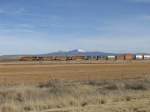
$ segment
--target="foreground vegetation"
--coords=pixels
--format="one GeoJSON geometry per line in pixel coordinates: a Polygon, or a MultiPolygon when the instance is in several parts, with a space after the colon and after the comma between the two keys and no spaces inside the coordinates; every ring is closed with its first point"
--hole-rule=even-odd
{"type": "Polygon", "coordinates": [[[52,79],[46,83],[42,83],[37,85],[4,85],[0,87],[0,111],[3,112],[149,112],[150,110],[149,106],[150,104],[150,81],[149,77],[144,79],[140,79],[120,80],[109,80],[98,81],[94,80],[86,81],[65,81],[52,79]]]}

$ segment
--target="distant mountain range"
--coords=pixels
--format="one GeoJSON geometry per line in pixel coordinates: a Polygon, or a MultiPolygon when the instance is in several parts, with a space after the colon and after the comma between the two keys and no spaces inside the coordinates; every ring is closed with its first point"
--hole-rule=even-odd
{"type": "Polygon", "coordinates": [[[66,51],[60,51],[46,54],[42,54],[41,56],[71,56],[78,55],[91,56],[98,56],[98,55],[102,56],[113,55],[117,55],[114,53],[109,53],[94,51],[85,51],[81,49],[74,49],[76,50],[66,51]]]}
{"type": "Polygon", "coordinates": [[[22,54],[24,55],[6,55],[0,56],[0,60],[11,60],[19,58],[23,56],[73,56],[77,55],[90,56],[99,56],[97,55],[103,56],[114,55],[118,55],[114,53],[108,53],[96,51],[85,51],[81,49],[76,49],[74,50],[66,51],[62,51],[54,52],[45,54],[41,54],[29,55],[31,54],[26,55],[22,54]]]}
{"type": "MultiPolygon", "coordinates": [[[[19,58],[23,56],[73,56],[77,55],[90,56],[101,56],[116,55],[121,55],[118,53],[109,53],[105,52],[93,51],[85,51],[81,49],[77,49],[73,50],[67,51],[62,51],[54,52],[45,54],[41,54],[29,55],[31,54],[27,55],[6,55],[0,56],[0,61],[3,60],[11,60],[19,58]]],[[[138,52],[137,54],[139,54],[138,52]]]]}

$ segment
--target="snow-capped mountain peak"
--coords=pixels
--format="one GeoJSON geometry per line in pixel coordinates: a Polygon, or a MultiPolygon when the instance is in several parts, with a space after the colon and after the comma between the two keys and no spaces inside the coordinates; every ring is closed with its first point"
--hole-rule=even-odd
{"type": "Polygon", "coordinates": [[[63,51],[59,52],[58,50],[58,52],[54,52],[46,54],[42,54],[45,56],[75,56],[79,55],[90,56],[101,56],[112,55],[116,55],[113,53],[108,53],[96,51],[87,51],[80,49],[75,49],[73,50],[67,51],[63,51]]]}
{"type": "Polygon", "coordinates": [[[86,51],[82,49],[78,49],[75,51],[82,52],[86,52],[86,51]]]}
{"type": "Polygon", "coordinates": [[[72,52],[81,53],[87,52],[82,49],[75,49],[68,52],[72,52]]]}

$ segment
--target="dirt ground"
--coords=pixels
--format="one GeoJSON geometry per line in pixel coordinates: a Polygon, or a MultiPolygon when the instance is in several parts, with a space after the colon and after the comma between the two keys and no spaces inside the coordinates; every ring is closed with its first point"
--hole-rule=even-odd
{"type": "Polygon", "coordinates": [[[0,83],[3,84],[10,84],[23,83],[27,84],[43,82],[53,79],[70,80],[100,80],[125,79],[140,78],[150,75],[150,63],[136,63],[116,64],[38,64],[27,64],[29,63],[23,64],[8,64],[0,63],[0,83]]]}

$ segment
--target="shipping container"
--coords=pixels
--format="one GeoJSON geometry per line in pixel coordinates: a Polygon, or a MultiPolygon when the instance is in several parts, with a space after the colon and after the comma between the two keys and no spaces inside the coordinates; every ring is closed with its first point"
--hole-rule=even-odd
{"type": "Polygon", "coordinates": [[[108,59],[107,56],[98,56],[98,60],[107,60],[108,59]]]}
{"type": "Polygon", "coordinates": [[[92,58],[92,60],[98,60],[98,56],[91,56],[92,58]]]}
{"type": "Polygon", "coordinates": [[[32,61],[32,57],[26,56],[27,57],[22,57],[18,60],[21,61],[32,61]]]}
{"type": "Polygon", "coordinates": [[[118,55],[117,58],[117,60],[125,60],[125,55],[118,55]]]}
{"type": "Polygon", "coordinates": [[[44,57],[43,57],[39,56],[41,57],[36,57],[36,61],[44,61],[44,57]]]}
{"type": "Polygon", "coordinates": [[[144,55],[144,60],[150,60],[150,55],[144,55]]]}
{"type": "Polygon", "coordinates": [[[71,56],[67,56],[66,59],[67,61],[72,60],[72,57],[71,56]]]}
{"type": "Polygon", "coordinates": [[[81,60],[85,60],[85,56],[72,56],[72,60],[80,61],[81,60]]]}
{"type": "Polygon", "coordinates": [[[65,56],[55,56],[55,60],[58,61],[66,61],[67,59],[67,57],[65,56]]]}
{"type": "Polygon", "coordinates": [[[43,58],[40,57],[34,56],[25,56],[27,57],[22,57],[18,60],[23,61],[41,61],[39,60],[43,58]]]}
{"type": "Polygon", "coordinates": [[[54,56],[47,56],[42,58],[44,59],[42,60],[47,61],[51,61],[55,60],[54,56]]]}
{"type": "Polygon", "coordinates": [[[107,56],[108,60],[116,60],[116,56],[112,56],[114,55],[110,56],[107,56]]]}
{"type": "Polygon", "coordinates": [[[92,60],[92,56],[85,56],[85,60],[92,60]]]}
{"type": "Polygon", "coordinates": [[[133,54],[126,54],[125,56],[125,60],[134,60],[135,59],[135,55],[133,54]]]}
{"type": "Polygon", "coordinates": [[[144,59],[144,55],[136,55],[135,58],[136,56],[136,60],[143,60],[144,59]]]}

